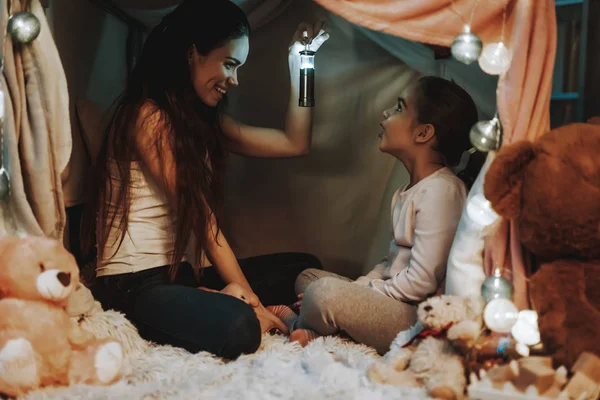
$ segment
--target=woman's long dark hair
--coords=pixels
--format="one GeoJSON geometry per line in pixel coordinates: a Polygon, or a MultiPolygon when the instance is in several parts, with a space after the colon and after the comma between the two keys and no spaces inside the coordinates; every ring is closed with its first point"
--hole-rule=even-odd
{"type": "MultiPolygon", "coordinates": [[[[458,165],[464,152],[472,147],[469,136],[470,129],[479,120],[476,106],[470,95],[461,87],[452,81],[433,76],[426,76],[419,79],[415,84],[413,93],[416,106],[417,120],[422,124],[430,124],[434,126],[437,143],[436,149],[443,157],[446,165],[453,167],[458,165]]],[[[469,161],[465,169],[457,174],[470,189],[482,167],[485,160],[485,154],[477,152],[470,156],[469,161]]]]}
{"type": "Polygon", "coordinates": [[[170,135],[166,140],[157,139],[156,146],[160,158],[161,143],[170,143],[176,166],[176,204],[171,205],[174,212],[175,247],[169,271],[173,280],[193,233],[195,237],[196,255],[199,261],[208,240],[208,224],[213,214],[218,224],[223,192],[223,171],[226,154],[221,123],[223,101],[216,107],[210,107],[203,103],[194,91],[189,68],[188,54],[194,44],[199,54],[206,55],[230,40],[250,35],[249,21],[243,11],[229,0],[186,0],[158,24],[148,36],[139,59],[128,81],[125,91],[113,106],[103,145],[94,168],[87,213],[82,230],[83,251],[92,249],[95,235],[98,246],[98,258],[102,257],[108,238],[110,227],[117,223],[120,231],[119,247],[127,230],[131,196],[129,186],[131,178],[130,162],[140,159],[135,144],[136,127],[142,107],[152,107],[151,116],[160,118],[158,126],[164,127],[156,135],[170,135]],[[114,189],[110,173],[110,159],[116,160],[121,185],[114,189]],[[116,207],[106,206],[111,199],[116,199],[116,207]]]}

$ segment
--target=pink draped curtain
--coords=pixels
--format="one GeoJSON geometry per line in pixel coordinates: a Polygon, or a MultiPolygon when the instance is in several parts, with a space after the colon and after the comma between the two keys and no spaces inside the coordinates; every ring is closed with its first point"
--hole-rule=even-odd
{"type": "MultiPolygon", "coordinates": [[[[549,107],[556,47],[556,22],[554,0],[342,0],[315,0],[322,6],[356,24],[411,40],[436,45],[449,46],[473,13],[471,31],[478,35],[484,43],[500,41],[503,22],[503,14],[506,6],[506,21],[503,41],[512,52],[513,58],[509,70],[500,77],[497,92],[497,105],[503,127],[503,145],[522,140],[534,140],[550,128],[549,107]]],[[[511,270],[515,292],[515,302],[521,309],[528,306],[525,262],[514,224],[510,221],[502,221],[495,233],[486,239],[485,260],[487,274],[492,267],[504,267],[511,270]]]]}

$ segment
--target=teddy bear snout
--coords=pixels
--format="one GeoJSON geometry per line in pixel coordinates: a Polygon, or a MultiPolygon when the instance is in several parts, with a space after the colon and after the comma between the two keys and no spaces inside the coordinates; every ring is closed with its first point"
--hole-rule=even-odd
{"type": "Polygon", "coordinates": [[[40,274],[37,280],[37,288],[40,295],[45,299],[55,301],[59,301],[68,297],[72,291],[73,287],[73,282],[71,273],[67,273],[54,269],[47,270],[40,274]]]}
{"type": "Polygon", "coordinates": [[[434,308],[430,305],[426,305],[428,306],[423,307],[423,310],[426,312],[428,312],[432,310],[434,308]]]}
{"type": "Polygon", "coordinates": [[[57,279],[63,286],[68,287],[71,281],[71,275],[70,273],[60,272],[57,275],[57,279]]]}

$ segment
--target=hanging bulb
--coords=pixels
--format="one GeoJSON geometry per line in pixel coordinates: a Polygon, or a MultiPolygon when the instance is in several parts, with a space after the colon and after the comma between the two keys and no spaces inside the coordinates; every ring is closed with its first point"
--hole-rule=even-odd
{"type": "Polygon", "coordinates": [[[497,150],[499,146],[500,130],[500,122],[497,114],[491,121],[479,121],[471,128],[470,135],[471,144],[480,151],[485,152],[497,150]]]}
{"type": "Polygon", "coordinates": [[[482,285],[481,292],[482,296],[487,304],[488,303],[495,299],[504,299],[511,300],[513,292],[513,288],[511,282],[507,279],[502,276],[500,268],[496,268],[493,275],[485,279],[482,285]]]}
{"type": "Polygon", "coordinates": [[[22,44],[28,44],[37,38],[41,29],[41,25],[39,19],[33,14],[29,12],[18,12],[13,14],[12,14],[8,22],[7,30],[15,41],[22,44]]]}
{"type": "Polygon", "coordinates": [[[519,312],[516,323],[511,329],[512,336],[518,341],[528,346],[532,346],[540,343],[541,339],[538,324],[538,315],[536,311],[530,310],[523,310],[519,312]]]}
{"type": "Polygon", "coordinates": [[[509,333],[515,324],[518,318],[518,309],[510,300],[499,298],[493,300],[486,305],[484,312],[484,320],[487,327],[494,332],[501,333],[509,333]]]}
{"type": "Polygon", "coordinates": [[[475,193],[469,200],[467,204],[466,209],[467,214],[470,219],[481,227],[485,227],[490,225],[496,221],[499,217],[497,213],[492,209],[491,204],[485,197],[482,193],[475,193]]]}
{"type": "Polygon", "coordinates": [[[465,25],[462,33],[457,36],[451,46],[451,52],[454,58],[463,63],[468,65],[477,60],[481,53],[482,47],[482,43],[478,36],[472,33],[471,33],[469,25],[465,25]]]}
{"type": "Polygon", "coordinates": [[[499,75],[505,72],[509,67],[511,62],[512,56],[509,50],[501,41],[497,43],[489,43],[484,46],[480,57],[479,58],[479,65],[482,70],[488,74],[493,75],[499,75]]]}
{"type": "Polygon", "coordinates": [[[536,312],[532,310],[524,310],[519,312],[516,322],[511,329],[512,337],[516,340],[517,344],[516,349],[519,354],[524,357],[528,357],[530,354],[530,350],[529,346],[537,345],[541,340],[538,324],[538,316],[536,312]]]}

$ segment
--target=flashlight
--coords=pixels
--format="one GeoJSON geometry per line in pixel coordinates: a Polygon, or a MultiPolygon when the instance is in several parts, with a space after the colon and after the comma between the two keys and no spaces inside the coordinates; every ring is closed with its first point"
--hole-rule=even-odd
{"type": "Polygon", "coordinates": [[[303,41],[305,45],[305,49],[299,52],[300,54],[300,84],[299,107],[314,107],[315,102],[314,97],[314,58],[315,52],[308,49],[309,40],[308,39],[308,32],[303,32],[303,41]]]}

